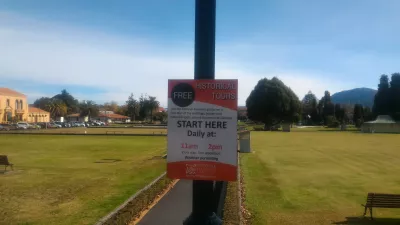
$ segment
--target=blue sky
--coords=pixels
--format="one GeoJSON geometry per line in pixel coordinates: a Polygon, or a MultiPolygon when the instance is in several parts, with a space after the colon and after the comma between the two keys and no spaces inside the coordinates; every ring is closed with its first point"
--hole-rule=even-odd
{"type": "MultiPolygon", "coordinates": [[[[156,96],[162,105],[166,105],[167,79],[193,78],[194,14],[194,0],[155,0],[137,1],[74,0],[64,1],[42,0],[0,0],[0,86],[6,86],[27,94],[30,102],[41,96],[53,96],[64,88],[81,100],[90,99],[99,103],[114,100],[122,104],[131,92],[138,97],[142,93],[156,96]]],[[[216,78],[239,78],[239,104],[243,105],[248,95],[260,78],[278,76],[301,98],[311,89],[319,98],[326,89],[332,93],[357,87],[376,87],[380,74],[398,72],[399,52],[400,16],[397,12],[400,6],[400,1],[394,0],[339,0],[331,1],[309,0],[217,0],[216,74],[216,78]]]]}

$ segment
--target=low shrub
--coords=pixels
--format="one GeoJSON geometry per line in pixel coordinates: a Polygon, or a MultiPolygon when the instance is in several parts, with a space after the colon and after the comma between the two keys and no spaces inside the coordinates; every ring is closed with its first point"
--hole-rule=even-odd
{"type": "Polygon", "coordinates": [[[338,128],[340,126],[340,122],[333,116],[327,116],[325,122],[326,120],[326,124],[328,128],[338,128]]]}
{"type": "Polygon", "coordinates": [[[239,217],[238,212],[240,212],[238,198],[238,193],[239,195],[238,188],[237,184],[238,185],[237,181],[235,182],[228,182],[227,190],[224,207],[223,214],[224,225],[238,225],[240,220],[240,215],[239,217]]]}
{"type": "Polygon", "coordinates": [[[165,175],[157,181],[151,185],[147,187],[137,194],[131,201],[124,205],[116,212],[104,221],[97,223],[97,225],[128,224],[134,219],[138,217],[142,211],[146,209],[156,198],[156,197],[162,193],[165,189],[173,181],[165,175]]]}
{"type": "Polygon", "coordinates": [[[258,126],[253,126],[253,130],[256,131],[264,131],[264,126],[262,126],[256,125],[258,126]]]}

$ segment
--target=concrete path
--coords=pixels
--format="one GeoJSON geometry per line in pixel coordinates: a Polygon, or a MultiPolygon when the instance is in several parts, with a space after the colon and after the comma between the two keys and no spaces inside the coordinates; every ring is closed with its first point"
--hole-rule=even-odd
{"type": "Polygon", "coordinates": [[[192,181],[186,180],[180,180],[144,217],[137,225],[182,225],[183,221],[190,215],[192,208],[192,181]]]}

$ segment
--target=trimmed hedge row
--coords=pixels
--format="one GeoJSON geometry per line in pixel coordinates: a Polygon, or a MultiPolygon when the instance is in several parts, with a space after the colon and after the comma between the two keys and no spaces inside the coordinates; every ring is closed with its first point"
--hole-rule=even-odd
{"type": "Polygon", "coordinates": [[[238,152],[237,162],[238,168],[237,181],[233,182],[228,182],[225,199],[223,211],[223,224],[226,225],[243,225],[242,210],[241,186],[242,176],[240,166],[240,155],[238,152]]]}
{"type": "Polygon", "coordinates": [[[240,223],[240,217],[238,213],[239,212],[240,212],[239,206],[240,207],[239,201],[238,190],[238,183],[236,182],[228,182],[226,198],[225,199],[224,209],[223,216],[224,225],[239,225],[240,223]]]}
{"type": "Polygon", "coordinates": [[[99,221],[96,225],[106,225],[125,224],[129,224],[131,221],[140,216],[140,214],[143,210],[147,209],[150,204],[167,188],[169,184],[171,184],[173,180],[167,178],[166,173],[165,173],[159,177],[147,186],[130,198],[124,203],[119,207],[108,215],[99,221]]]}

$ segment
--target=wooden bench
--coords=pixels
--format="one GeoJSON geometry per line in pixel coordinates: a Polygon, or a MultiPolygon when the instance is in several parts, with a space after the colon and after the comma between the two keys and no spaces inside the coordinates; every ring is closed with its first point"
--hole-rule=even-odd
{"type": "Polygon", "coordinates": [[[13,164],[12,164],[8,161],[8,157],[5,155],[0,155],[0,165],[4,165],[5,166],[5,170],[7,170],[7,167],[10,166],[13,171],[13,164]]]}
{"type": "Polygon", "coordinates": [[[371,219],[373,219],[372,210],[372,208],[400,208],[400,194],[392,194],[372,193],[368,193],[367,200],[365,205],[361,205],[365,207],[364,216],[363,214],[364,218],[367,212],[367,209],[369,209],[371,219]]]}

